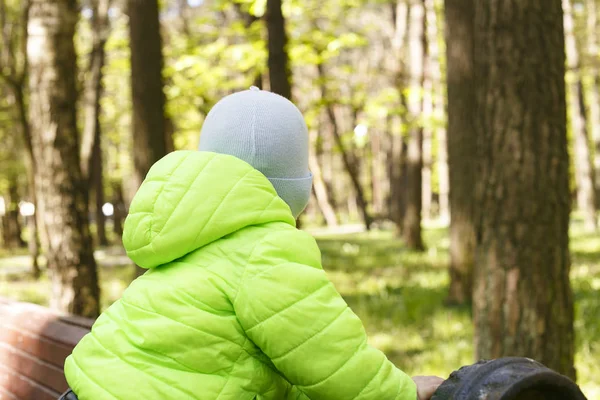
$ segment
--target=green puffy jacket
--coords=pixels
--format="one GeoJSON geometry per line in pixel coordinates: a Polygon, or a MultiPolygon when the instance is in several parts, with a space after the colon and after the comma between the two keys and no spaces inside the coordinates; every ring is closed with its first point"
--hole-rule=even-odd
{"type": "Polygon", "coordinates": [[[313,238],[295,228],[295,221],[288,207],[263,175],[246,163],[231,156],[179,150],[168,155],[153,166],[133,201],[125,225],[123,243],[130,258],[148,271],[133,282],[120,299],[98,318],[90,334],[86,335],[66,361],[65,370],[68,383],[81,400],[226,399],[237,400],[266,399],[331,399],[416,400],[416,388],[411,379],[387,360],[383,353],[369,346],[362,323],[341,298],[321,267],[319,250],[313,238]]]}

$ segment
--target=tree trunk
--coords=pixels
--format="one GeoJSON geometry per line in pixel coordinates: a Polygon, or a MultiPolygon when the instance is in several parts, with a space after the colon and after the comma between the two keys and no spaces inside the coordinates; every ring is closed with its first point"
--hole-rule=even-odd
{"type": "Polygon", "coordinates": [[[127,213],[123,192],[122,183],[120,182],[113,182],[112,188],[113,194],[112,201],[114,210],[113,213],[113,228],[114,232],[119,238],[122,237],[123,231],[123,222],[125,218],[127,213]]]}
{"type": "Polygon", "coordinates": [[[407,160],[407,184],[404,189],[406,193],[406,208],[402,225],[402,236],[407,247],[416,250],[424,250],[424,245],[422,240],[421,229],[422,195],[422,177],[423,157],[422,153],[423,139],[423,130],[422,125],[418,120],[423,109],[423,101],[421,93],[424,81],[424,67],[427,50],[426,23],[424,5],[424,0],[413,0],[410,6],[409,40],[408,47],[410,81],[409,85],[410,91],[407,99],[408,105],[408,110],[411,120],[411,127],[409,133],[407,160]]]}
{"type": "Polygon", "coordinates": [[[104,191],[103,168],[103,155],[100,146],[100,138],[99,137],[94,142],[94,147],[92,153],[92,164],[91,175],[89,180],[90,188],[92,189],[94,202],[93,208],[95,212],[96,228],[98,243],[99,246],[108,246],[108,240],[106,234],[106,218],[103,212],[102,208],[104,204],[104,191]]]}
{"type": "MultiPolygon", "coordinates": [[[[433,190],[432,174],[433,158],[433,131],[429,126],[422,129],[423,134],[422,149],[422,183],[421,187],[422,191],[422,218],[425,220],[432,220],[433,190]]],[[[424,93],[422,118],[431,119],[433,115],[433,100],[432,95],[433,86],[430,78],[425,81],[423,89],[424,93]]]]}
{"type": "Polygon", "coordinates": [[[449,190],[446,129],[439,123],[445,118],[445,88],[442,79],[442,75],[440,59],[440,51],[438,43],[438,36],[441,23],[438,17],[435,6],[435,0],[426,0],[427,20],[427,29],[429,53],[429,73],[431,77],[433,102],[432,118],[435,123],[435,131],[437,142],[437,171],[439,192],[438,209],[438,217],[443,223],[448,223],[450,219],[449,202],[449,190]]]}
{"type": "Polygon", "coordinates": [[[364,223],[367,230],[370,230],[373,220],[367,208],[368,206],[360,180],[357,165],[357,161],[353,153],[347,150],[343,142],[334,108],[329,99],[325,81],[326,75],[324,64],[318,63],[317,67],[320,85],[321,97],[326,103],[325,108],[326,114],[330,123],[334,139],[341,153],[343,164],[350,178],[353,188],[355,191],[357,204],[364,223]]]}
{"type": "MultiPolygon", "coordinates": [[[[26,148],[26,153],[29,195],[33,204],[37,208],[34,183],[35,176],[30,128],[27,113],[27,107],[25,99],[25,93],[26,77],[28,68],[26,47],[28,34],[27,29],[29,16],[30,0],[23,0],[21,4],[19,21],[20,31],[19,39],[14,35],[7,35],[9,31],[6,27],[6,18],[2,22],[0,29],[5,33],[1,36],[0,47],[14,50],[17,46],[17,53],[8,52],[7,66],[8,76],[3,75],[17,106],[18,118],[23,138],[26,148]],[[16,46],[11,40],[20,40],[20,45],[16,46]]],[[[37,221],[38,217],[37,213],[28,219],[29,237],[28,246],[32,261],[32,275],[37,279],[41,274],[38,262],[40,251],[38,225],[37,221]]],[[[0,4],[0,12],[6,13],[4,0],[0,4]]]]}
{"type": "MultiPolygon", "coordinates": [[[[134,176],[136,189],[140,186],[152,165],[167,154],[165,135],[166,123],[164,112],[165,98],[163,90],[163,84],[162,69],[163,65],[162,46],[160,31],[158,0],[127,0],[128,6],[131,58],[131,78],[133,113],[133,128],[134,176]]],[[[136,276],[143,274],[144,270],[138,267],[135,272],[136,276]]]]}
{"type": "Polygon", "coordinates": [[[518,2],[491,0],[475,2],[474,52],[475,78],[475,120],[477,136],[476,200],[478,205],[474,306],[476,357],[486,359],[512,355],[530,357],[571,378],[575,376],[574,366],[573,298],[569,281],[569,163],[567,149],[565,87],[565,55],[562,8],[560,0],[522,0],[518,2]]]}
{"type": "Polygon", "coordinates": [[[280,95],[288,99],[292,99],[291,86],[291,74],[287,49],[287,36],[284,17],[282,11],[282,0],[267,0],[266,12],[265,14],[268,36],[268,60],[270,87],[271,91],[280,95]]]}
{"type": "Polygon", "coordinates": [[[94,258],[88,223],[88,210],[87,193],[81,173],[76,113],[77,96],[76,89],[76,55],[73,40],[79,11],[74,0],[57,0],[50,3],[44,0],[32,0],[29,23],[28,56],[30,65],[29,86],[31,95],[30,104],[31,133],[36,175],[35,184],[44,250],[52,283],[51,306],[62,311],[87,317],[96,317],[99,313],[99,290],[96,265],[94,258]]]}
{"type": "Polygon", "coordinates": [[[164,113],[165,99],[163,89],[163,80],[162,73],[163,61],[159,19],[158,0],[128,0],[128,8],[131,54],[131,76],[133,116],[134,177],[136,181],[136,188],[140,186],[151,166],[166,154],[165,132],[166,124],[164,113]]]}
{"type": "Polygon", "coordinates": [[[472,296],[472,281],[475,239],[475,221],[473,213],[476,159],[476,134],[473,122],[474,99],[475,93],[474,89],[473,48],[474,32],[473,28],[474,8],[474,0],[445,0],[447,56],[447,72],[448,126],[447,143],[449,178],[449,200],[451,220],[450,225],[450,287],[447,301],[452,304],[461,304],[470,303],[472,296]]]}
{"type": "Polygon", "coordinates": [[[374,214],[380,217],[383,214],[385,205],[384,185],[385,177],[385,153],[383,150],[383,133],[376,129],[371,134],[371,169],[372,205],[374,214]]]}
{"type": "Polygon", "coordinates": [[[583,89],[578,50],[574,30],[574,24],[570,0],[563,0],[565,41],[568,70],[571,76],[567,83],[569,98],[571,126],[574,140],[574,159],[577,190],[577,206],[584,216],[584,225],[586,230],[593,231],[597,228],[594,181],[594,177],[588,139],[586,110],[583,89]]]}
{"type": "Polygon", "coordinates": [[[590,66],[591,78],[592,83],[589,89],[589,125],[591,129],[591,133],[594,143],[594,165],[596,197],[596,208],[600,205],[600,170],[600,75],[597,56],[599,51],[597,26],[598,20],[597,15],[596,0],[586,0],[587,24],[587,40],[588,56],[590,60],[593,60],[590,66]]]}
{"type": "MultiPolygon", "coordinates": [[[[439,191],[439,218],[442,223],[446,224],[450,222],[450,206],[449,195],[450,189],[449,178],[448,155],[448,149],[447,132],[445,128],[439,128],[437,131],[437,168],[439,191]]],[[[444,112],[443,97],[439,97],[440,106],[440,110],[436,111],[436,115],[443,115],[444,112]]]]}
{"type": "Polygon", "coordinates": [[[10,176],[8,182],[8,188],[7,195],[5,198],[5,214],[2,220],[3,224],[3,238],[4,244],[7,249],[13,249],[25,247],[25,243],[22,238],[21,223],[19,217],[19,207],[18,184],[16,176],[10,176]]]}
{"type": "Polygon", "coordinates": [[[100,119],[100,102],[103,90],[102,80],[103,76],[102,70],[105,63],[105,47],[109,32],[109,26],[108,11],[110,7],[111,0],[92,0],[92,49],[90,57],[87,85],[85,95],[85,119],[81,150],[81,168],[83,177],[87,182],[88,190],[94,195],[89,198],[94,199],[92,207],[95,211],[97,241],[100,246],[108,245],[105,228],[105,217],[102,211],[102,205],[104,201],[102,157],[101,144],[102,137],[100,119]]]}
{"type": "Polygon", "coordinates": [[[337,217],[329,199],[327,190],[323,181],[321,169],[317,156],[315,153],[315,145],[318,134],[317,130],[310,130],[310,136],[309,167],[313,175],[313,186],[314,192],[318,206],[323,216],[328,227],[334,227],[338,225],[337,217]]]}

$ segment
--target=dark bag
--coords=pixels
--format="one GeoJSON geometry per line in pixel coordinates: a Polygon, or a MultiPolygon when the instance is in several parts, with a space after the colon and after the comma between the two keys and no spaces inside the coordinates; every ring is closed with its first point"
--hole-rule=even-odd
{"type": "Polygon", "coordinates": [[[57,400],[78,400],[78,398],[75,394],[70,388],[68,391],[61,395],[61,397],[57,400]]]}

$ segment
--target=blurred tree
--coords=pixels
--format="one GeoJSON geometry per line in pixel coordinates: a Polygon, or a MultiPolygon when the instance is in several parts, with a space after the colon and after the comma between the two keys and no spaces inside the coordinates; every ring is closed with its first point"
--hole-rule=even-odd
{"type": "Polygon", "coordinates": [[[474,8],[473,0],[445,0],[448,112],[448,135],[447,140],[450,189],[449,195],[451,220],[450,225],[450,284],[448,302],[456,304],[463,304],[471,301],[472,293],[472,276],[474,257],[475,235],[475,221],[473,213],[476,160],[476,134],[473,121],[474,98],[475,92],[473,62],[473,48],[474,32],[473,28],[474,8]]]}
{"type": "Polygon", "coordinates": [[[409,89],[407,105],[410,116],[410,124],[406,170],[407,174],[406,197],[406,210],[404,214],[402,229],[403,238],[408,248],[419,250],[424,249],[421,231],[422,196],[422,177],[423,157],[422,153],[423,137],[423,130],[422,123],[419,119],[422,111],[423,101],[422,89],[424,81],[424,68],[427,52],[426,22],[424,4],[424,0],[412,0],[410,4],[410,21],[408,31],[409,89]]]}
{"type": "MultiPolygon", "coordinates": [[[[30,127],[27,115],[26,92],[26,83],[28,66],[26,50],[27,36],[27,29],[29,14],[30,0],[25,0],[17,4],[9,3],[7,8],[6,0],[0,0],[0,29],[2,33],[0,37],[0,77],[7,85],[14,99],[20,128],[26,151],[28,182],[28,193],[35,208],[37,204],[35,192],[35,166],[33,160],[33,153],[30,127]]],[[[40,251],[39,242],[38,222],[39,216],[37,214],[28,219],[29,236],[28,241],[29,251],[32,258],[32,269],[34,277],[39,277],[41,272],[38,261],[40,251]]]]}
{"type": "MultiPolygon", "coordinates": [[[[158,0],[127,0],[128,8],[131,56],[131,81],[133,112],[133,156],[135,188],[140,186],[151,166],[167,153],[166,137],[165,102],[162,71],[163,66],[162,45],[160,30],[158,0]]],[[[145,271],[138,267],[136,271],[137,276],[145,271]]]]}
{"type": "Polygon", "coordinates": [[[163,66],[162,43],[160,32],[158,0],[127,0],[128,9],[131,55],[131,80],[133,115],[132,131],[133,131],[134,176],[136,188],[140,186],[151,166],[166,154],[165,129],[166,125],[164,112],[165,96],[164,98],[162,70],[163,66]]]}
{"type": "Polygon", "coordinates": [[[598,63],[598,58],[600,54],[600,49],[598,46],[598,13],[596,0],[586,0],[586,45],[591,84],[589,90],[589,125],[594,144],[594,169],[596,196],[596,205],[598,208],[600,201],[600,91],[600,69],[598,63]]]}
{"type": "Polygon", "coordinates": [[[57,0],[50,3],[43,0],[32,0],[31,5],[28,30],[31,34],[28,40],[27,52],[30,68],[29,78],[31,131],[36,177],[35,181],[44,250],[52,282],[51,306],[62,311],[93,318],[99,314],[99,291],[97,273],[88,223],[87,191],[80,171],[79,142],[76,115],[77,94],[76,89],[76,56],[73,41],[78,15],[77,3],[73,0],[57,0]]]}
{"type": "MultiPolygon", "coordinates": [[[[389,163],[390,194],[389,198],[390,218],[401,232],[405,210],[406,196],[405,192],[407,172],[407,144],[400,115],[392,115],[389,119],[389,129],[392,133],[392,145],[390,146],[389,163]]],[[[393,29],[391,42],[394,53],[394,83],[398,88],[398,100],[404,108],[407,108],[407,102],[404,90],[406,83],[406,54],[409,20],[410,16],[408,3],[404,0],[398,0],[391,4],[393,29]]]]}
{"type": "Polygon", "coordinates": [[[585,99],[581,68],[578,49],[574,31],[574,22],[572,13],[571,0],[563,0],[565,45],[568,69],[567,74],[567,83],[571,124],[574,140],[574,149],[573,153],[577,191],[577,203],[579,210],[583,212],[585,229],[589,231],[595,231],[597,226],[594,171],[592,165],[587,126],[587,120],[585,99]]]}
{"type": "Polygon", "coordinates": [[[271,91],[289,99],[292,99],[291,80],[291,72],[289,64],[289,59],[287,51],[287,42],[288,42],[284,16],[282,10],[282,0],[267,0],[267,6],[265,16],[268,34],[268,60],[270,88],[271,91]]]}
{"type": "Polygon", "coordinates": [[[102,140],[100,117],[100,102],[102,95],[103,68],[105,63],[105,47],[109,32],[109,21],[108,16],[111,0],[91,0],[91,9],[92,47],[89,57],[88,77],[86,82],[84,107],[85,113],[85,122],[82,136],[81,153],[81,166],[83,178],[87,180],[90,191],[93,195],[91,203],[95,212],[96,232],[99,246],[104,246],[108,245],[105,227],[105,218],[102,208],[104,201],[103,164],[101,138],[102,140]]]}
{"type": "Polygon", "coordinates": [[[474,304],[474,314],[477,358],[492,358],[511,355],[530,357],[561,373],[574,378],[573,298],[569,281],[570,260],[569,251],[569,163],[567,149],[565,86],[565,53],[561,0],[522,0],[518,2],[492,0],[487,2],[475,1],[474,54],[475,80],[475,119],[477,136],[477,235],[474,304]]]}

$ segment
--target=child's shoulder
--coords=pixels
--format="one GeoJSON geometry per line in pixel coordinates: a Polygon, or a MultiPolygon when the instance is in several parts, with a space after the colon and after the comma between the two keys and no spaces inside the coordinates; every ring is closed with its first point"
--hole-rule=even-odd
{"type": "Polygon", "coordinates": [[[266,259],[270,260],[270,263],[278,263],[282,264],[289,263],[295,263],[308,265],[317,268],[321,268],[321,256],[319,248],[314,238],[308,233],[289,226],[280,225],[271,227],[265,233],[261,240],[257,245],[252,257],[255,260],[266,259]]]}

